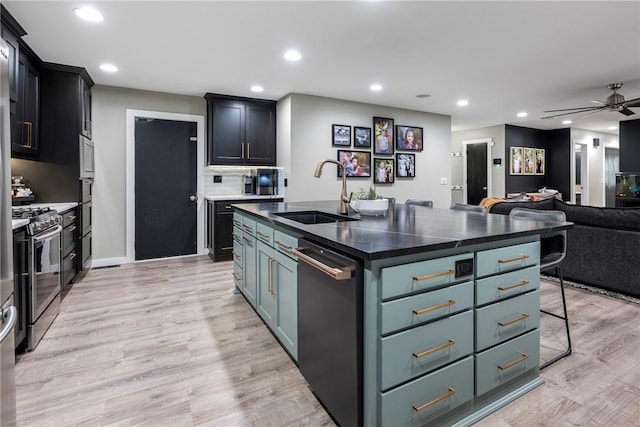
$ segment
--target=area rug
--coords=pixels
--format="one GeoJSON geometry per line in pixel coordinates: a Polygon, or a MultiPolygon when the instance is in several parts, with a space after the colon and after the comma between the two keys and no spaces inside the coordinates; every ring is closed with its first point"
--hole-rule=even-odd
{"type": "MultiPolygon", "coordinates": [[[[564,284],[576,288],[586,290],[591,292],[600,294],[615,298],[634,303],[640,305],[640,299],[630,296],[612,291],[606,290],[591,286],[580,283],[574,282],[564,279],[564,284]]],[[[559,278],[547,275],[542,275],[542,279],[549,281],[554,282],[559,284],[559,278]]]]}

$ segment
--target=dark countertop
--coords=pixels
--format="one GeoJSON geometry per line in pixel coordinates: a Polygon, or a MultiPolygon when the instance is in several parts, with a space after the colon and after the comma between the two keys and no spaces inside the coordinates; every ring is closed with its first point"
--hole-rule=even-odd
{"type": "Polygon", "coordinates": [[[507,215],[487,214],[438,208],[429,208],[396,204],[393,211],[384,216],[376,217],[362,216],[351,211],[348,216],[359,220],[307,225],[274,215],[275,213],[299,211],[319,211],[338,215],[339,206],[337,201],[317,201],[315,202],[292,202],[237,204],[233,207],[238,211],[252,214],[269,223],[283,227],[324,245],[364,259],[376,259],[465,246],[569,228],[573,223],[564,223],[521,220],[512,221],[507,215]]]}

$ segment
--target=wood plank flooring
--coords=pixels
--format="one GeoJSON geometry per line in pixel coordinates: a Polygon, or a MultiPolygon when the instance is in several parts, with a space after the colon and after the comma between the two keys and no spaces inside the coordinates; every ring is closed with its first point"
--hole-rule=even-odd
{"type": "MultiPolygon", "coordinates": [[[[233,295],[232,262],[213,263],[205,256],[133,264],[90,271],[83,281],[74,285],[63,301],[60,314],[36,350],[19,357],[16,368],[17,415],[19,426],[333,426],[333,422],[312,394],[295,365],[241,295],[233,295]]],[[[480,422],[477,426],[640,426],[640,305],[568,287],[567,292],[575,354],[545,369],[542,374],[545,384],[480,422]]],[[[543,315],[541,331],[543,360],[562,347],[565,341],[562,321],[543,315]]],[[[542,306],[553,309],[560,309],[558,286],[550,282],[542,285],[542,306]]]]}

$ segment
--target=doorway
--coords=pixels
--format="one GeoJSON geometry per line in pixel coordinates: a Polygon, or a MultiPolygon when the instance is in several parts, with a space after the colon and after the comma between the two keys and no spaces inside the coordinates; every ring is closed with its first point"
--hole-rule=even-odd
{"type": "Polygon", "coordinates": [[[572,174],[571,174],[573,183],[571,197],[570,201],[577,205],[589,205],[590,201],[589,192],[589,158],[588,143],[580,141],[574,143],[573,154],[571,165],[572,174]]]}
{"type": "Polygon", "coordinates": [[[206,253],[204,242],[204,204],[203,200],[204,146],[204,120],[202,116],[134,110],[127,110],[127,262],[206,253]]]}
{"type": "Polygon", "coordinates": [[[605,187],[605,207],[615,207],[616,191],[616,173],[619,172],[619,148],[605,147],[604,154],[605,154],[604,161],[604,171],[605,177],[604,181],[605,187]]]}
{"type": "Polygon", "coordinates": [[[464,203],[478,205],[482,199],[492,194],[491,183],[491,146],[494,144],[492,138],[463,141],[464,158],[463,165],[463,199],[464,203]]]}

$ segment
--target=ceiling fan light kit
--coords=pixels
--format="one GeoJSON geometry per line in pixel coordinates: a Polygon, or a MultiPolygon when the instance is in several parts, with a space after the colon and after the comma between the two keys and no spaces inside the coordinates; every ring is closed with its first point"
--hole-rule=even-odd
{"type": "Polygon", "coordinates": [[[630,108],[640,107],[640,98],[637,98],[626,101],[623,95],[616,92],[622,87],[623,83],[614,83],[607,86],[613,92],[607,97],[605,102],[599,101],[591,101],[602,105],[596,106],[572,108],[542,111],[545,113],[560,113],[542,117],[542,119],[550,119],[572,114],[585,113],[589,113],[576,119],[581,119],[587,117],[603,110],[610,111],[617,111],[626,116],[629,116],[635,114],[630,108]]]}

